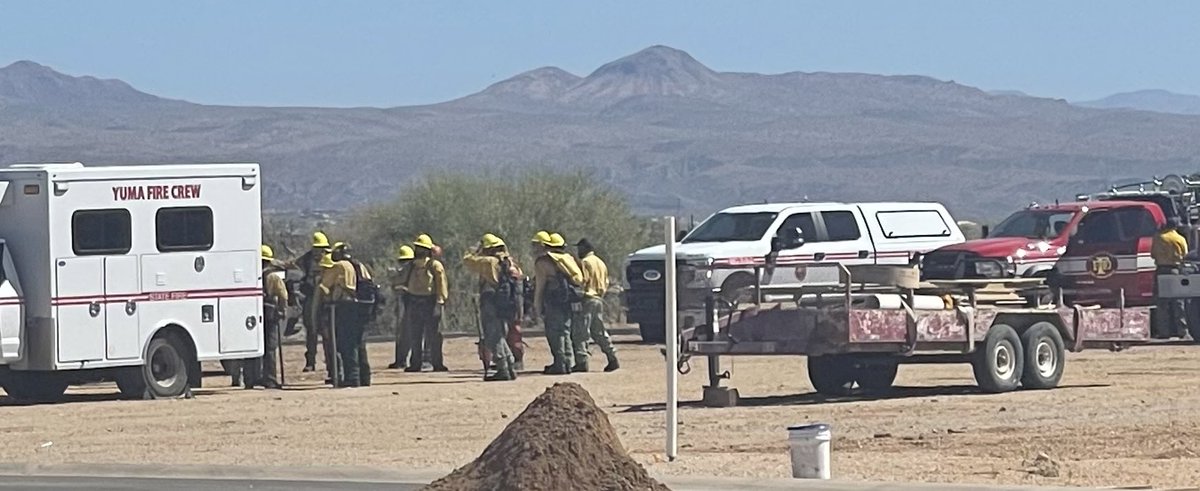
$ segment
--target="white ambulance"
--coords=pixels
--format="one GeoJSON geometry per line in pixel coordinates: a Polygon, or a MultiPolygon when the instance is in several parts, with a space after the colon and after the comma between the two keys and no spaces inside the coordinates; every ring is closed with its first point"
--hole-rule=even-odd
{"type": "Polygon", "coordinates": [[[261,184],[258,164],[212,164],[91,167],[75,164],[14,165],[0,170],[0,253],[3,277],[0,286],[0,386],[13,398],[32,400],[59,399],[70,383],[99,380],[116,380],[123,395],[134,397],[177,397],[199,386],[201,361],[249,358],[262,355],[261,230],[261,184]]]}

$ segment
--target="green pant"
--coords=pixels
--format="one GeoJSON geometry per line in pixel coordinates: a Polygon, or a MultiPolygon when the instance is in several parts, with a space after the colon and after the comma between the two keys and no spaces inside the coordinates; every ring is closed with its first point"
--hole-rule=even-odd
{"type": "Polygon", "coordinates": [[[569,369],[571,365],[571,338],[568,324],[571,314],[568,307],[548,305],[544,307],[543,317],[545,328],[545,332],[554,364],[564,366],[569,369]]]}
{"type": "Polygon", "coordinates": [[[493,362],[498,372],[508,370],[514,361],[514,357],[509,347],[506,339],[508,332],[508,324],[499,314],[496,308],[495,293],[484,292],[480,297],[480,317],[485,349],[493,354],[493,362]]]}
{"type": "Polygon", "coordinates": [[[604,354],[610,358],[614,356],[615,351],[605,325],[603,317],[604,313],[604,304],[602,299],[588,296],[582,303],[580,310],[574,314],[571,324],[571,339],[573,343],[574,360],[576,364],[586,363],[589,357],[588,346],[589,340],[596,343],[604,354]]]}

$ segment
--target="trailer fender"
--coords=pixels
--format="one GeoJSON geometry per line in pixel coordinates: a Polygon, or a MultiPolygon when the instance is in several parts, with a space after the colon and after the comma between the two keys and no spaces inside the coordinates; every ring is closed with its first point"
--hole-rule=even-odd
{"type": "MultiPolygon", "coordinates": [[[[1059,312],[1053,311],[1033,313],[1029,312],[1013,313],[1000,313],[996,317],[990,325],[1004,324],[1013,328],[1021,337],[1032,326],[1040,322],[1045,322],[1053,325],[1067,344],[1073,342],[1075,338],[1073,319],[1064,317],[1059,312]]],[[[985,332],[976,336],[986,335],[985,332]]]]}

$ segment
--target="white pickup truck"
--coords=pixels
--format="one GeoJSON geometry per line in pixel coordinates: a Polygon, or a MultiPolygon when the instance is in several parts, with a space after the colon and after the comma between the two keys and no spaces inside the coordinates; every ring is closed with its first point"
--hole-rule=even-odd
{"type": "MultiPolygon", "coordinates": [[[[830,268],[807,268],[811,264],[840,263],[848,265],[909,263],[916,255],[965,240],[956,222],[940,203],[784,203],[739,206],[723,210],[711,216],[684,237],[676,246],[678,268],[680,320],[686,324],[688,317],[703,319],[704,298],[716,291],[731,299],[755,283],[755,265],[764,265],[766,256],[773,251],[778,251],[774,284],[782,284],[780,274],[792,275],[797,285],[839,281],[830,268]]],[[[624,299],[630,321],[639,324],[643,341],[663,342],[665,329],[663,270],[665,245],[657,245],[629,255],[626,270],[627,288],[624,299]]]]}

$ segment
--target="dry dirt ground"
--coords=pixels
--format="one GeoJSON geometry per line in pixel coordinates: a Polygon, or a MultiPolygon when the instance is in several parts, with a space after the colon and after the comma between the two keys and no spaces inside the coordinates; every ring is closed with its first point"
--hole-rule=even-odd
{"type": "MultiPolygon", "coordinates": [[[[300,376],[302,346],[288,346],[289,391],[232,390],[225,375],[208,376],[193,400],[117,401],[113,385],[72,388],[68,402],[52,405],[2,407],[0,462],[220,464],[259,466],[368,466],[402,469],[451,469],[472,460],[533,397],[555,381],[572,380],[583,384],[610,416],[628,450],[654,473],[669,474],[788,477],[789,473],[785,426],[807,422],[828,422],[834,426],[834,475],[842,479],[1108,486],[1149,485],[1172,487],[1200,484],[1200,347],[1143,347],[1120,353],[1096,352],[1069,355],[1062,389],[993,395],[976,393],[968,366],[902,366],[896,395],[883,399],[826,400],[811,393],[802,358],[740,358],[727,365],[743,397],[743,407],[728,409],[697,408],[705,373],[704,360],[694,360],[690,375],[681,376],[680,459],[672,464],[663,461],[664,362],[658,348],[620,343],[623,369],[613,374],[593,373],[556,377],[529,374],[512,383],[482,383],[471,338],[446,343],[452,374],[418,374],[382,370],[392,356],[390,344],[371,345],[376,384],[369,388],[333,390],[321,385],[321,375],[300,376]]],[[[540,368],[548,360],[543,340],[529,337],[528,369],[540,368]]]]}

